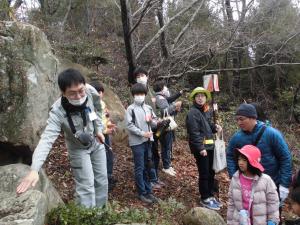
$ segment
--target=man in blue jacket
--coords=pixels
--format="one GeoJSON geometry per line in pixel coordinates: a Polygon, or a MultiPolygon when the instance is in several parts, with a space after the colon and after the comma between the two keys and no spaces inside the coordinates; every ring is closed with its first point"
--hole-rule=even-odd
{"type": "Polygon", "coordinates": [[[236,113],[236,121],[241,129],[235,133],[229,142],[227,149],[227,165],[230,178],[239,169],[234,159],[235,155],[235,150],[239,149],[248,144],[254,144],[260,149],[262,154],[261,163],[265,169],[265,173],[271,177],[279,189],[279,194],[281,203],[285,200],[288,195],[289,190],[288,189],[291,181],[292,173],[291,154],[287,145],[281,133],[276,129],[266,125],[262,122],[257,120],[257,113],[255,108],[253,105],[244,103],[239,106],[236,113]]]}

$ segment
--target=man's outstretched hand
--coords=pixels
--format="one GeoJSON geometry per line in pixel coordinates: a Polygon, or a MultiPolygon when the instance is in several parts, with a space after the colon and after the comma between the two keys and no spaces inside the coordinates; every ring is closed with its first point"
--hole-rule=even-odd
{"type": "Polygon", "coordinates": [[[21,183],[18,186],[16,190],[17,195],[18,194],[21,194],[25,192],[30,188],[35,186],[39,179],[39,176],[37,171],[32,170],[22,179],[21,183]]]}

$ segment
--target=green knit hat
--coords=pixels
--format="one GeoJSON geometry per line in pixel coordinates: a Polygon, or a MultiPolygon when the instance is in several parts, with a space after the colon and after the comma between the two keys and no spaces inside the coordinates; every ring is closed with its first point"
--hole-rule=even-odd
{"type": "Polygon", "coordinates": [[[202,87],[198,87],[194,89],[191,93],[189,97],[190,102],[191,101],[194,101],[194,98],[196,94],[201,93],[205,94],[208,102],[209,101],[211,100],[211,93],[207,90],[202,87]]]}

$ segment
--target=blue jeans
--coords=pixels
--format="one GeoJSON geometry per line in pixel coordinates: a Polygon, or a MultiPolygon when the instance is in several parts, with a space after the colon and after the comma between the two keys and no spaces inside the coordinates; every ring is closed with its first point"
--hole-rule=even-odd
{"type": "Polygon", "coordinates": [[[163,168],[166,169],[170,168],[171,164],[171,155],[173,139],[173,133],[172,131],[168,131],[164,133],[164,135],[160,138],[161,148],[161,155],[163,164],[163,168]]]}
{"type": "MultiPolygon", "coordinates": [[[[106,146],[105,147],[106,151],[107,165],[107,175],[109,183],[112,178],[113,170],[113,166],[114,156],[113,151],[106,146]]],[[[105,144],[106,144],[111,147],[111,143],[110,136],[107,134],[104,135],[105,139],[105,144]]]]}
{"type": "Polygon", "coordinates": [[[139,195],[144,195],[148,194],[152,192],[151,185],[148,177],[147,164],[148,159],[149,151],[151,152],[151,142],[145,142],[139,145],[131,146],[132,151],[133,153],[134,167],[135,179],[137,190],[139,195]]]}

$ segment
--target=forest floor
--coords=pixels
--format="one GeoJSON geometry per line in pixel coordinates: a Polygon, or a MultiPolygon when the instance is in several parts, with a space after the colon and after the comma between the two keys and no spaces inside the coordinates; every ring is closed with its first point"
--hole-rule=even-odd
{"type": "MultiPolygon", "coordinates": [[[[153,193],[162,200],[167,200],[171,197],[185,206],[184,214],[187,210],[200,205],[199,204],[198,183],[198,173],[194,158],[190,152],[187,141],[177,139],[174,144],[174,159],[172,163],[177,173],[176,177],[172,177],[161,172],[159,173],[160,180],[165,183],[165,187],[153,193]]],[[[109,194],[109,201],[117,201],[121,206],[128,207],[133,207],[140,208],[145,207],[151,210],[151,206],[144,204],[138,200],[135,186],[134,177],[133,162],[131,150],[128,146],[118,146],[114,145],[113,147],[115,156],[114,173],[114,177],[117,181],[115,188],[109,194]]],[[[65,203],[73,200],[74,188],[74,183],[72,174],[68,159],[68,154],[65,146],[63,137],[61,135],[54,145],[45,165],[46,172],[65,203]]],[[[227,172],[222,172],[217,175],[217,179],[219,182],[219,194],[216,195],[224,205],[220,211],[221,214],[225,219],[227,206],[227,196],[229,184],[229,178],[227,172]]],[[[173,220],[179,220],[183,215],[175,215],[179,217],[173,220]]]]}
{"type": "MultiPolygon", "coordinates": [[[[182,216],[191,208],[199,206],[198,175],[197,169],[194,158],[189,149],[188,144],[185,140],[177,139],[174,144],[174,159],[172,163],[177,173],[176,177],[169,176],[160,171],[159,176],[161,181],[165,182],[165,187],[153,193],[162,200],[168,201],[169,198],[172,198],[185,206],[185,209],[177,212],[172,221],[174,225],[181,224],[182,216]]],[[[123,207],[146,208],[151,212],[154,208],[139,201],[137,195],[134,179],[134,168],[131,150],[128,146],[113,145],[113,149],[115,157],[114,166],[114,177],[117,181],[115,188],[109,194],[109,202],[116,201],[123,207]]],[[[74,200],[74,182],[68,158],[68,153],[65,145],[63,136],[61,134],[54,145],[45,165],[45,169],[47,174],[65,203],[74,200]]],[[[216,195],[223,204],[223,206],[219,212],[225,220],[226,216],[228,197],[228,190],[230,182],[227,170],[216,175],[216,178],[219,182],[219,193],[216,195]]],[[[284,210],[284,214],[290,211],[289,203],[284,210]]]]}

